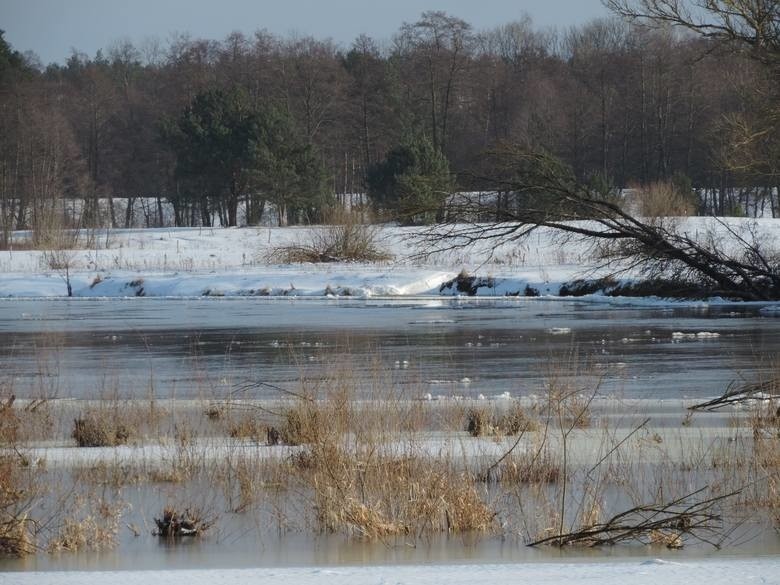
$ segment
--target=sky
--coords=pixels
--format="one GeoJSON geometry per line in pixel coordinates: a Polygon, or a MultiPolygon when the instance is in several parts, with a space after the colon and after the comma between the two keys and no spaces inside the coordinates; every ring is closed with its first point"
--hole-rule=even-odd
{"type": "Polygon", "coordinates": [[[442,10],[466,20],[478,30],[517,20],[527,13],[538,27],[575,25],[608,14],[599,0],[381,0],[180,0],[0,0],[0,29],[5,30],[5,38],[15,50],[36,52],[44,64],[65,61],[74,49],[92,56],[100,49],[104,49],[121,40],[129,40],[138,45],[151,38],[159,38],[165,45],[173,33],[190,33],[193,37],[220,39],[237,30],[248,34],[261,29],[283,36],[288,34],[309,35],[322,39],[329,38],[347,47],[359,34],[367,34],[378,40],[389,40],[403,22],[414,22],[424,10],[442,10]]]}

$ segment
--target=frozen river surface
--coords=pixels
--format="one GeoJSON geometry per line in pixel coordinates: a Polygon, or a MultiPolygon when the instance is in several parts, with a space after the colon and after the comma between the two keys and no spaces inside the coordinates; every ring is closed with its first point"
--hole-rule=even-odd
{"type": "MultiPolygon", "coordinates": [[[[153,391],[157,397],[222,398],[253,381],[293,389],[303,375],[314,379],[337,367],[347,367],[364,390],[380,375],[413,397],[526,395],[540,392],[545,378],[586,372],[602,379],[600,392],[633,398],[705,397],[720,394],[733,379],[751,379],[770,366],[770,357],[780,354],[780,318],[767,315],[754,306],[618,306],[588,302],[522,299],[305,300],[267,299],[0,300],[0,372],[19,397],[45,395],[61,398],[146,397],[153,391]]],[[[253,386],[246,398],[277,397],[278,391],[268,386],[253,386]]]]}

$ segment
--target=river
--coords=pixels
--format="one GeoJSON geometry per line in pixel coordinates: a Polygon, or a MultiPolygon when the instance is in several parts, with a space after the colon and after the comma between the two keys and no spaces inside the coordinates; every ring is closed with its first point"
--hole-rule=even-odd
{"type": "Polygon", "coordinates": [[[273,387],[292,388],[304,377],[316,378],[336,366],[351,368],[351,376],[367,387],[379,370],[413,395],[490,397],[507,392],[516,397],[538,392],[548,377],[593,374],[601,380],[600,392],[631,398],[696,398],[720,394],[732,380],[754,378],[770,367],[770,357],[780,354],[780,320],[750,305],[699,305],[619,306],[570,300],[513,299],[252,299],[2,300],[0,306],[0,378],[20,397],[96,398],[117,394],[125,398],[146,397],[221,398],[250,382],[264,382],[266,386],[252,385],[251,398],[276,397],[273,387]]]}

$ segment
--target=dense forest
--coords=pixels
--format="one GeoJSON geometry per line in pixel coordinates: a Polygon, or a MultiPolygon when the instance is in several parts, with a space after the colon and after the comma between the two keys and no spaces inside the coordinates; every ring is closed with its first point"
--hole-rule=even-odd
{"type": "Polygon", "coordinates": [[[566,30],[539,30],[528,18],[482,32],[446,12],[425,12],[416,22],[404,23],[390,40],[359,37],[349,46],[307,37],[277,37],[261,29],[250,37],[237,31],[221,41],[178,35],[164,43],[120,41],[91,57],[74,51],[63,64],[43,64],[32,54],[19,52],[0,37],[0,220],[3,235],[45,221],[61,201],[80,201],[80,224],[124,226],[134,222],[132,201],[155,202],[146,222],[197,225],[258,223],[274,208],[278,223],[318,222],[332,203],[361,193],[361,200],[385,211],[404,204],[394,185],[418,194],[435,189],[480,190],[478,176],[486,171],[484,153],[509,144],[545,150],[568,164],[580,180],[601,180],[621,189],[665,180],[689,185],[699,191],[698,213],[779,215],[777,159],[765,149],[767,161],[740,161],[749,149],[732,148],[752,121],[761,118],[777,92],[776,66],[768,68],[752,56],[728,49],[705,36],[670,27],[647,27],[615,16],[566,30]],[[173,207],[173,215],[163,214],[163,205],[173,207]]]}

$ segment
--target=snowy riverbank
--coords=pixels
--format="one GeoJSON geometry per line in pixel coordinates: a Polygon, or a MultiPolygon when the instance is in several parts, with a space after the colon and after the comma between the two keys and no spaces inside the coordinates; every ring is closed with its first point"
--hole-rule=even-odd
{"type": "MultiPolygon", "coordinates": [[[[384,297],[475,294],[479,296],[558,296],[563,284],[578,279],[594,279],[606,275],[588,242],[572,240],[563,242],[554,231],[540,229],[525,240],[496,245],[489,240],[464,248],[432,251],[431,246],[420,239],[418,228],[386,227],[377,229],[376,244],[390,259],[375,263],[274,264],[274,250],[311,241],[312,233],[326,228],[293,227],[289,228],[170,228],[139,230],[103,230],[89,234],[90,248],[69,251],[7,250],[0,253],[0,298],[66,297],[66,278],[70,280],[73,297],[91,297],[314,296],[384,297]],[[462,271],[479,279],[470,294],[453,281],[462,271]]],[[[721,239],[726,249],[732,237],[722,225],[706,218],[687,218],[684,228],[699,233],[722,231],[721,239]]],[[[780,221],[762,220],[758,224],[768,245],[776,242],[780,233],[780,221]]],[[[26,234],[16,233],[15,241],[22,242],[26,234]]]]}

